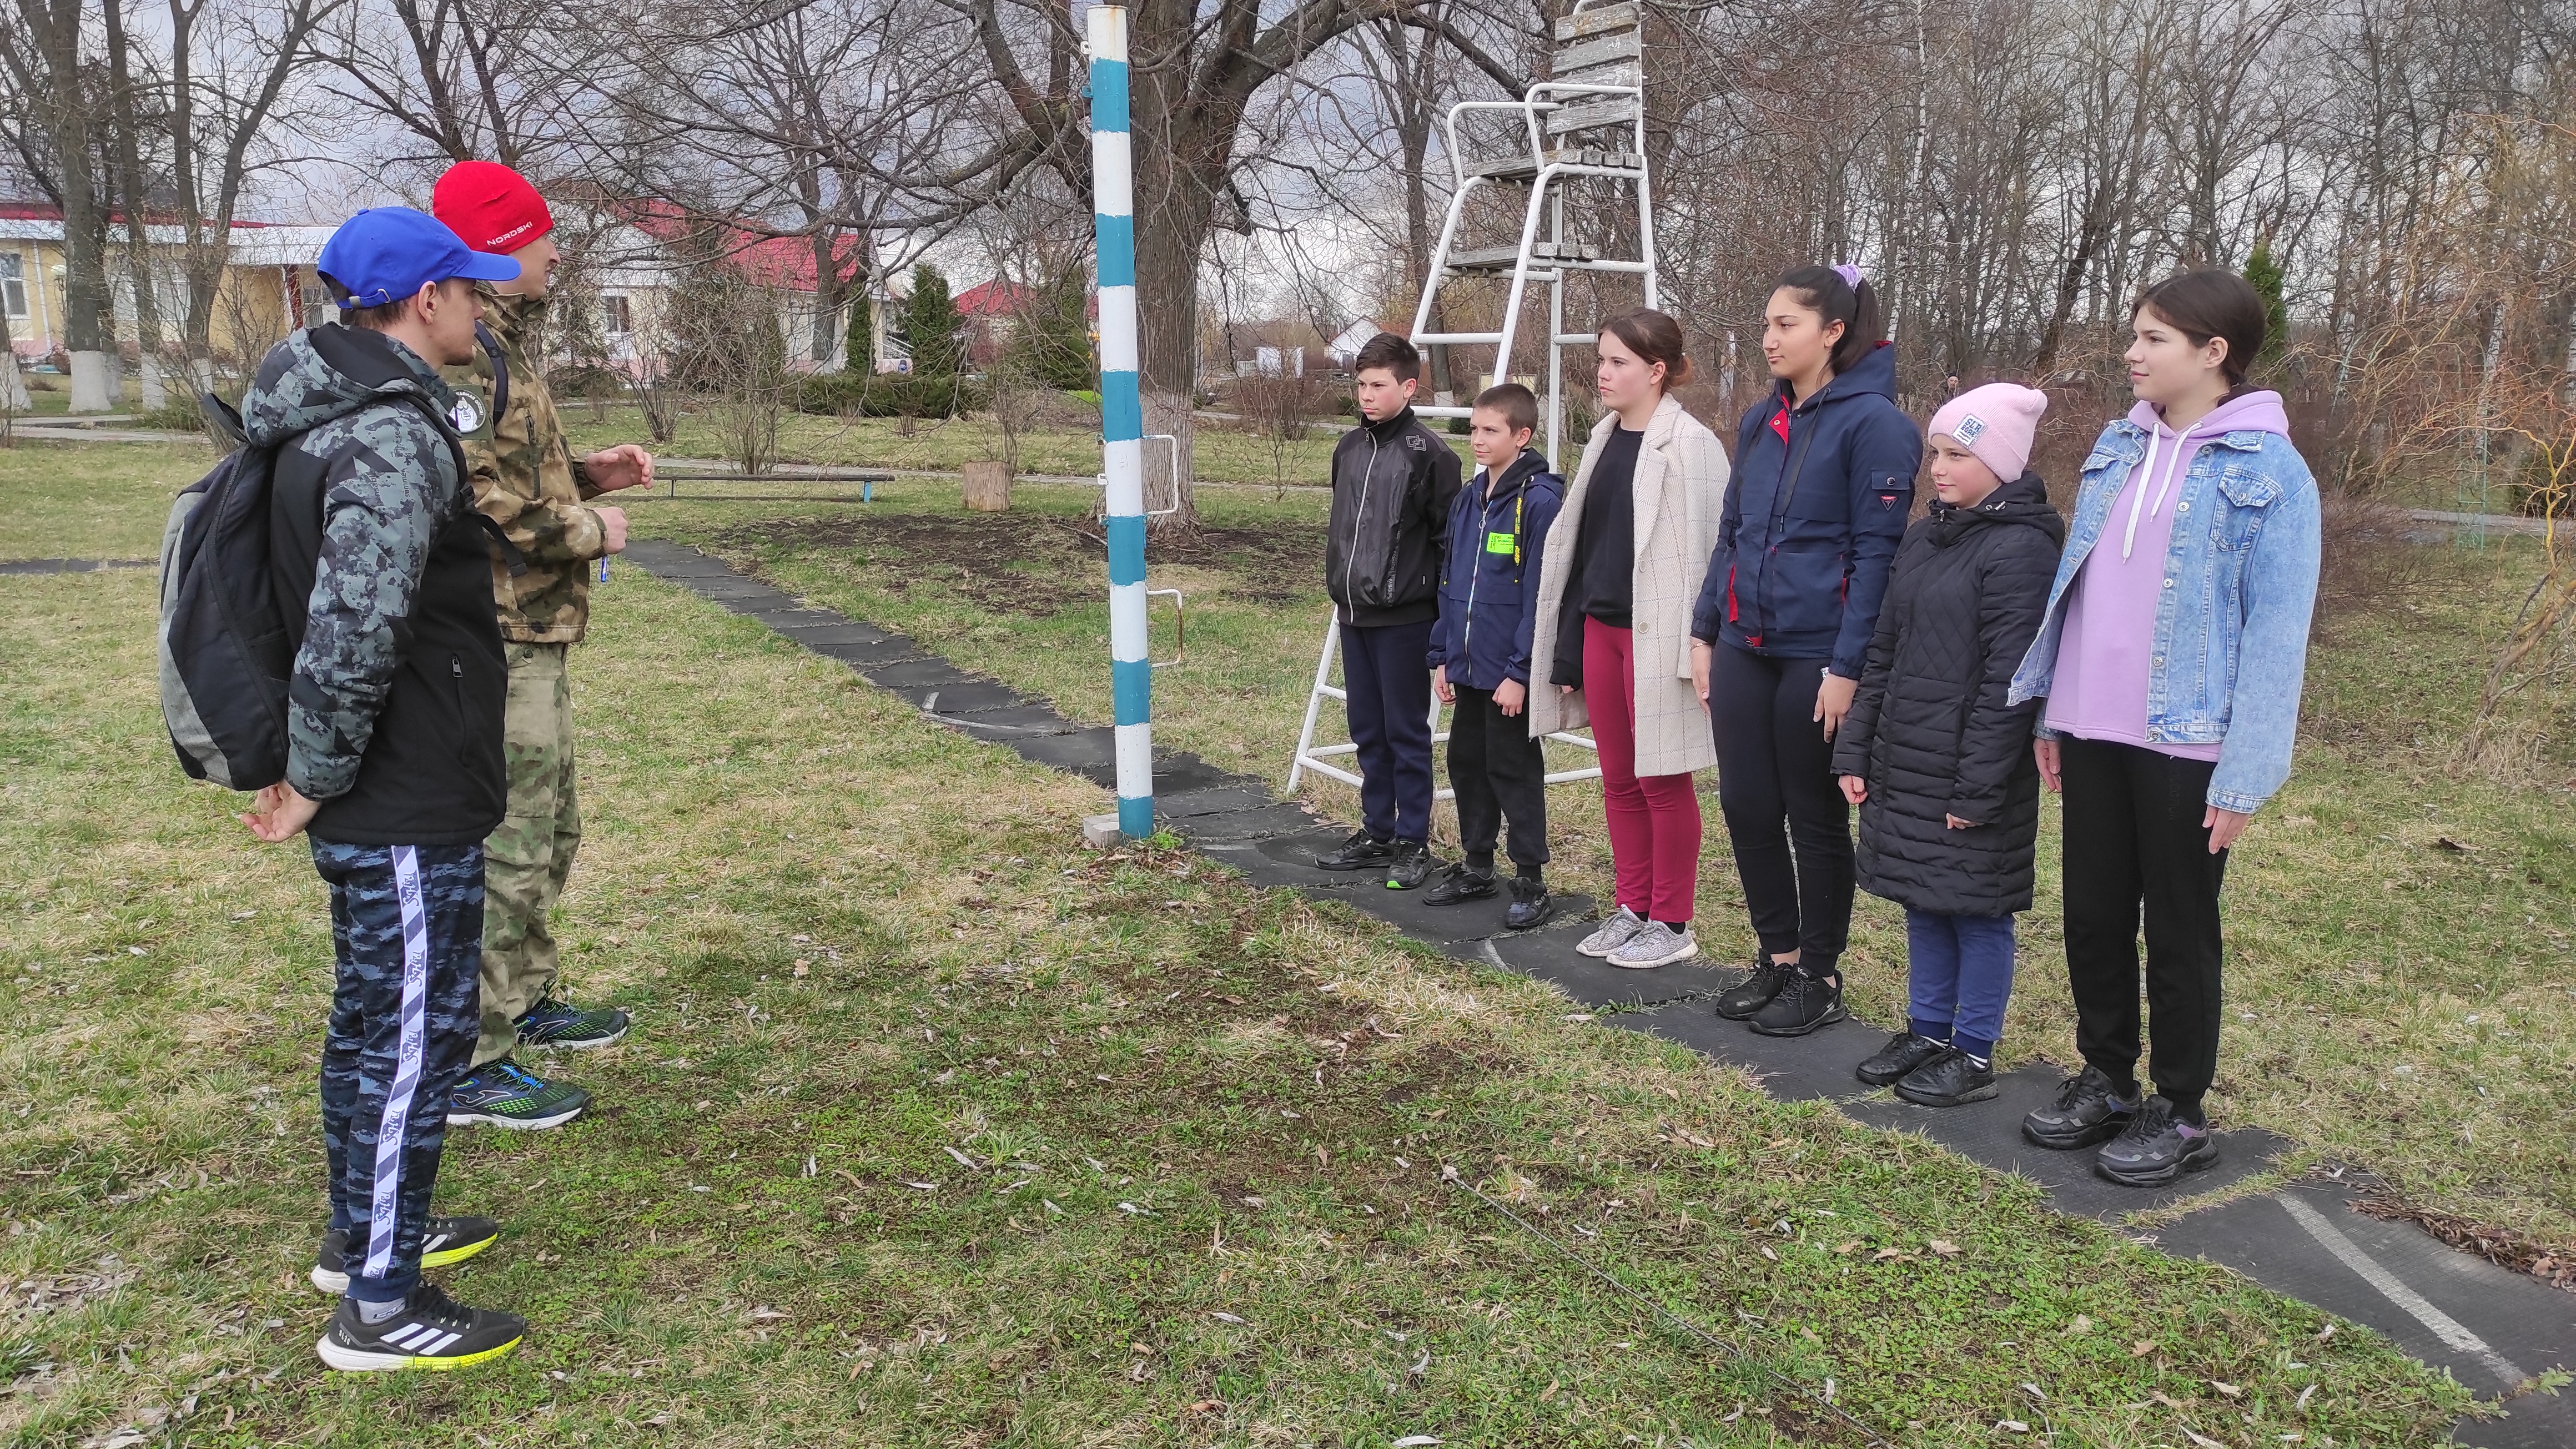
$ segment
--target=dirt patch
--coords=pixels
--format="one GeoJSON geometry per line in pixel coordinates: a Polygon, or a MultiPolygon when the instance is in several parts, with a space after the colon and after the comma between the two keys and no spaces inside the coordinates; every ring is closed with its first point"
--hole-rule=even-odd
{"type": "MultiPolygon", "coordinates": [[[[1094,523],[1039,514],[957,515],[886,513],[847,518],[776,520],[726,530],[713,541],[720,552],[746,551],[772,561],[807,555],[840,554],[883,573],[882,585],[899,594],[922,582],[941,584],[990,611],[1040,619],[1099,599],[1106,545],[1094,523]]],[[[1323,534],[1315,529],[1204,528],[1189,537],[1148,541],[1148,563],[1204,568],[1224,575],[1226,597],[1257,605],[1295,601],[1323,571],[1323,534]]]]}

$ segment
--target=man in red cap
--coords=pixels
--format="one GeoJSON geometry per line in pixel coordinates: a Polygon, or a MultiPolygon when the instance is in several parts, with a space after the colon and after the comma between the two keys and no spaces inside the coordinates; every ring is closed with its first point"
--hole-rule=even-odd
{"type": "Polygon", "coordinates": [[[614,490],[651,484],[653,459],[632,443],[574,458],[542,375],[530,358],[544,330],[557,250],[550,211],[531,183],[507,166],[470,160],[451,167],[433,187],[433,212],[477,252],[507,255],[521,264],[517,281],[480,284],[486,312],[479,358],[444,374],[478,425],[464,430],[478,510],[502,527],[519,557],[495,560],[493,583],[509,669],[506,735],[508,794],[504,821],[485,843],[487,890],[480,979],[481,1030],[470,1073],[455,1091],[447,1120],[535,1130],[571,1121],[590,1101],[585,1090],[536,1075],[511,1060],[519,1045],[570,1049],[609,1045],[628,1030],[627,1014],[610,1007],[580,1008],[556,996],[558,960],[549,917],[571,868],[580,837],[566,654],[586,632],[588,565],[626,546],[625,512],[588,501],[614,490]]]}

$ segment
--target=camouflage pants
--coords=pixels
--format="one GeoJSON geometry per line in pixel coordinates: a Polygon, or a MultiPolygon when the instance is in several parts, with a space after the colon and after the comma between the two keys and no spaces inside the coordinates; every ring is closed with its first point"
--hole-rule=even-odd
{"type": "Polygon", "coordinates": [[[517,1042],[516,1022],[554,985],[559,961],[549,918],[571,870],[580,838],[566,644],[507,643],[509,677],[505,730],[508,788],[504,822],[486,839],[487,891],[481,970],[481,1032],[472,1063],[477,1067],[511,1054],[517,1042]]]}
{"type": "Polygon", "coordinates": [[[312,841],[316,869],[330,889],[337,980],[321,1058],[320,1093],[332,1199],[332,1228],[347,1233],[350,1295],[370,1302],[406,1298],[416,1282],[452,1088],[465,1071],[477,1020],[478,947],[483,927],[483,854],[480,846],[368,846],[312,841]]]}

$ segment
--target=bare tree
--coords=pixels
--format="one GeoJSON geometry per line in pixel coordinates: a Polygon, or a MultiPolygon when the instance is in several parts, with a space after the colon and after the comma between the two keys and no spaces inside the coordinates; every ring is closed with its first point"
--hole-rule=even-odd
{"type": "Polygon", "coordinates": [[[101,412],[110,410],[109,302],[104,250],[106,209],[95,172],[93,94],[84,42],[85,8],[81,0],[15,0],[15,34],[0,34],[0,66],[6,67],[20,114],[41,127],[52,143],[50,155],[40,157],[23,145],[22,154],[53,193],[63,215],[65,283],[64,341],[72,361],[72,411],[101,412]]]}

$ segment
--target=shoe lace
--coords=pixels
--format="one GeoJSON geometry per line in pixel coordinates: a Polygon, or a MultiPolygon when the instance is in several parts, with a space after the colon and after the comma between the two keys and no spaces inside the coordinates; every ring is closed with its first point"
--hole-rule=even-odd
{"type": "Polygon", "coordinates": [[[434,1284],[422,1283],[414,1292],[405,1309],[413,1317],[448,1331],[463,1331],[471,1326],[471,1311],[456,1303],[434,1284]]]}
{"type": "Polygon", "coordinates": [[[2090,1068],[2062,1083],[2056,1094],[2055,1107],[2061,1111],[2070,1109],[2089,1095],[2108,1095],[2110,1091],[2108,1084],[2099,1080],[2090,1068]]]}
{"type": "Polygon", "coordinates": [[[2174,1114],[2171,1105],[2160,1098],[2153,1098],[2136,1113],[2121,1133],[2120,1140],[2124,1142],[2144,1142],[2163,1134],[2171,1126],[2174,1114]]]}
{"type": "Polygon", "coordinates": [[[510,1062],[504,1061],[494,1064],[493,1070],[510,1078],[518,1085],[530,1091],[542,1090],[544,1083],[539,1078],[510,1062]]]}
{"type": "Polygon", "coordinates": [[[1787,978],[1781,985],[1774,999],[1775,1003],[1783,1003],[1793,1012],[1804,1008],[1806,996],[1817,983],[1803,973],[1783,966],[1776,968],[1787,973],[1787,978]]]}

